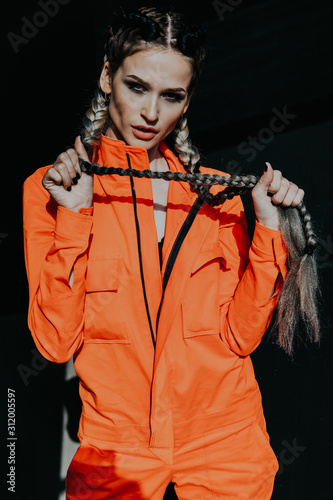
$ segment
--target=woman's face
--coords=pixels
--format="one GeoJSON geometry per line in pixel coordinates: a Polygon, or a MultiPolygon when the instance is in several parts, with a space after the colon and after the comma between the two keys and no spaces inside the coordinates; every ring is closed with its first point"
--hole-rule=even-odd
{"type": "Polygon", "coordinates": [[[111,125],[106,134],[113,138],[122,140],[129,145],[143,147],[150,151],[158,147],[159,143],[173,130],[180,116],[187,111],[190,99],[188,90],[192,75],[192,69],[190,63],[185,57],[171,49],[156,49],[143,50],[125,59],[115,75],[111,75],[108,63],[104,66],[101,76],[100,83],[102,91],[111,95],[109,108],[111,120],[111,125]]]}

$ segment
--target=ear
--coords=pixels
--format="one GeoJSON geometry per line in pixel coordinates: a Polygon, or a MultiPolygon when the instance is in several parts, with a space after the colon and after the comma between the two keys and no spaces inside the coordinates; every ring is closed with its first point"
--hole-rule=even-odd
{"type": "Polygon", "coordinates": [[[109,94],[111,93],[111,88],[112,78],[109,64],[110,63],[106,62],[103,67],[100,77],[99,83],[101,89],[104,93],[109,94]]]}

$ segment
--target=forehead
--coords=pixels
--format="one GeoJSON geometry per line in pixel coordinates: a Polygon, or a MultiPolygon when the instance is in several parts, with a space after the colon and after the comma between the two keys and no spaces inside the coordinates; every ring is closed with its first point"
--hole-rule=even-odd
{"type": "Polygon", "coordinates": [[[171,49],[162,49],[149,49],[140,51],[126,58],[123,62],[121,68],[123,74],[134,74],[154,87],[175,88],[182,87],[186,89],[190,83],[192,75],[192,68],[188,59],[181,54],[171,49]]]}

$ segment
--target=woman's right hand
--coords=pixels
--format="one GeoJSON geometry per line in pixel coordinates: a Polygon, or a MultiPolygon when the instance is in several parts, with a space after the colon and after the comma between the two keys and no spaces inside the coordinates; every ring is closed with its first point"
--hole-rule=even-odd
{"type": "Polygon", "coordinates": [[[45,174],[42,180],[42,185],[50,194],[59,205],[72,211],[77,212],[82,208],[87,208],[91,207],[93,194],[93,176],[82,172],[79,165],[79,157],[89,162],[89,158],[79,136],[75,139],[74,148],[60,154],[54,164],[45,174]]]}

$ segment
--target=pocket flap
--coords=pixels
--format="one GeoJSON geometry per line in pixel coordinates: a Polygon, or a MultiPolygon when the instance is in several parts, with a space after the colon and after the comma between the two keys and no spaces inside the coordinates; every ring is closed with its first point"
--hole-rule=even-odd
{"type": "Polygon", "coordinates": [[[113,291],[118,290],[121,274],[121,257],[115,257],[113,258],[88,260],[86,276],[86,292],[103,291],[113,291]]]}
{"type": "Polygon", "coordinates": [[[220,245],[215,245],[215,246],[200,252],[195,262],[192,270],[192,274],[199,270],[199,269],[207,263],[213,260],[217,259],[221,259],[225,262],[223,263],[226,264],[226,260],[225,255],[223,249],[220,245]]]}

